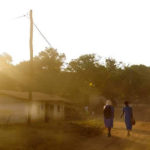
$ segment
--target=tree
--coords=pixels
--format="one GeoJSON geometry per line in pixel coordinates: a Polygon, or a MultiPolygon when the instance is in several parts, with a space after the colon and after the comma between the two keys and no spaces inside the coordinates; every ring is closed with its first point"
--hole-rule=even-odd
{"type": "Polygon", "coordinates": [[[11,66],[12,61],[12,57],[8,54],[6,53],[4,53],[0,55],[0,70],[6,69],[11,66]]]}
{"type": "Polygon", "coordinates": [[[38,56],[34,57],[34,63],[35,69],[48,71],[51,72],[60,72],[62,67],[64,63],[65,58],[65,54],[59,54],[56,49],[50,48],[45,49],[44,51],[40,52],[38,56]]]}
{"type": "Polygon", "coordinates": [[[15,80],[14,67],[12,64],[12,58],[9,54],[5,53],[4,53],[0,55],[0,89],[12,89],[14,88],[16,84],[15,80]]]}
{"type": "Polygon", "coordinates": [[[108,71],[115,71],[117,69],[117,65],[116,60],[111,58],[107,58],[105,61],[106,63],[106,67],[108,71]]]}
{"type": "Polygon", "coordinates": [[[103,79],[101,78],[103,74],[104,73],[102,73],[105,68],[104,66],[100,65],[98,57],[94,54],[86,54],[88,55],[83,55],[78,58],[73,60],[68,64],[67,71],[71,73],[69,74],[72,75],[72,85],[74,86],[70,86],[69,90],[73,89],[72,90],[71,92],[72,94],[75,93],[77,97],[78,95],[78,99],[82,99],[83,100],[88,101],[89,96],[93,93],[97,92],[97,85],[102,82],[99,82],[103,79]]]}
{"type": "Polygon", "coordinates": [[[78,58],[71,61],[68,65],[67,69],[72,72],[78,72],[91,71],[97,67],[99,66],[99,60],[97,59],[96,58],[95,54],[86,54],[88,55],[83,55],[78,58]]]}
{"type": "MultiPolygon", "coordinates": [[[[56,49],[50,48],[48,49],[46,49],[38,54],[38,56],[35,56],[33,62],[33,77],[34,75],[33,82],[34,83],[33,88],[34,90],[38,90],[42,91],[51,92],[57,91],[58,88],[59,90],[59,83],[57,83],[59,75],[61,72],[62,67],[64,63],[65,57],[65,55],[63,54],[58,53],[56,49]]],[[[30,73],[29,61],[25,61],[23,62],[22,62],[16,66],[20,79],[20,81],[24,81],[25,82],[24,85],[26,85],[27,84],[29,79],[30,73]]],[[[27,85],[26,87],[28,87],[27,85]]]]}

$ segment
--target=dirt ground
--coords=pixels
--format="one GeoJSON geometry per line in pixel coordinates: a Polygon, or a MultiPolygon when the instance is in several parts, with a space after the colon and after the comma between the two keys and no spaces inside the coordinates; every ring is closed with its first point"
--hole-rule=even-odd
{"type": "Polygon", "coordinates": [[[143,106],[134,106],[133,108],[134,112],[134,116],[136,120],[136,124],[137,125],[133,126],[133,130],[130,137],[127,136],[127,132],[125,128],[125,125],[123,121],[120,117],[122,110],[122,108],[115,108],[115,114],[114,127],[112,131],[112,137],[110,138],[107,137],[106,129],[104,133],[104,134],[93,138],[89,138],[83,142],[81,144],[79,149],[77,150],[150,150],[150,118],[149,116],[150,112],[149,105],[145,105],[143,106]]]}
{"type": "Polygon", "coordinates": [[[65,124],[58,123],[49,125],[50,124],[34,124],[29,126],[27,125],[12,125],[0,126],[0,150],[150,150],[150,122],[137,122],[130,137],[127,137],[125,127],[123,122],[115,121],[114,128],[112,131],[112,137],[110,138],[107,137],[106,131],[101,135],[93,137],[86,137],[81,134],[73,132],[73,131],[72,127],[65,124]]]}
{"type": "Polygon", "coordinates": [[[112,137],[110,138],[109,139],[106,135],[106,130],[105,133],[103,135],[88,139],[81,144],[79,149],[77,150],[150,150],[150,123],[148,122],[137,122],[137,123],[133,129],[132,133],[130,137],[127,137],[125,127],[123,122],[115,122],[114,127],[114,128],[112,131],[112,137]]]}
{"type": "MultiPolygon", "coordinates": [[[[30,125],[24,124],[14,124],[0,125],[0,150],[150,150],[150,120],[149,113],[150,115],[149,108],[135,108],[134,114],[136,118],[136,124],[133,128],[133,130],[130,137],[127,137],[124,121],[120,117],[121,109],[116,109],[115,114],[114,127],[112,131],[112,137],[108,138],[107,136],[106,129],[101,135],[90,137],[84,136],[80,133],[76,132],[76,131],[72,125],[61,122],[51,122],[48,124],[34,123],[30,125]]],[[[97,121],[103,121],[102,115],[97,121]]]]}

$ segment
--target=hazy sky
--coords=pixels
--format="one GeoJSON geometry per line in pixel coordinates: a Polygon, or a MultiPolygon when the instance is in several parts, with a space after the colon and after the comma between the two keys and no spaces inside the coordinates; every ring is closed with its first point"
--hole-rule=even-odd
{"type": "MultiPolygon", "coordinates": [[[[66,54],[68,60],[76,58],[82,54],[95,53],[103,57],[112,57],[119,61],[132,64],[141,64],[150,65],[150,0],[4,0],[0,2],[0,40],[0,53],[6,52],[13,56],[14,63],[18,63],[20,61],[29,59],[29,20],[24,17],[17,19],[14,18],[28,13],[31,8],[33,11],[34,21],[53,46],[57,50],[66,54]]],[[[36,30],[34,30],[34,55],[36,55],[46,47],[48,46],[47,44],[36,30]]]]}

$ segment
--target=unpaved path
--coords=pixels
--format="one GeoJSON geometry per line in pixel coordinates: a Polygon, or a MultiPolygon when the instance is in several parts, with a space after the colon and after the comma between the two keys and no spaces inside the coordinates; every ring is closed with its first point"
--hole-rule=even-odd
{"type": "Polygon", "coordinates": [[[123,122],[115,122],[114,127],[114,128],[112,131],[112,137],[110,138],[107,137],[105,132],[104,135],[103,135],[92,138],[86,139],[88,140],[83,141],[79,149],[77,150],[150,150],[150,122],[137,122],[133,129],[133,131],[130,137],[127,137],[126,134],[125,126],[123,122]]]}

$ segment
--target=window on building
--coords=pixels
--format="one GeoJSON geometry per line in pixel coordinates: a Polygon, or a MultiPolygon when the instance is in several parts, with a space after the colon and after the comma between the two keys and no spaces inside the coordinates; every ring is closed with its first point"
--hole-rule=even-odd
{"type": "Polygon", "coordinates": [[[41,110],[44,110],[44,105],[42,103],[40,106],[41,110]]]}
{"type": "Polygon", "coordinates": [[[60,105],[57,105],[57,109],[59,113],[60,111],[60,105]]]}
{"type": "Polygon", "coordinates": [[[54,105],[50,104],[49,106],[49,110],[52,111],[54,110],[54,105]]]}

